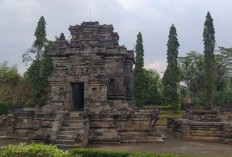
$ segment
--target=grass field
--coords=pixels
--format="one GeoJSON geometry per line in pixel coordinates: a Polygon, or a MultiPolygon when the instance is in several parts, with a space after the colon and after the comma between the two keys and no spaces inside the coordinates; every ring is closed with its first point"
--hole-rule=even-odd
{"type": "Polygon", "coordinates": [[[166,126],[167,124],[167,118],[171,117],[176,118],[181,118],[184,112],[185,111],[179,111],[175,112],[171,111],[161,111],[159,116],[160,118],[157,123],[156,125],[161,126],[166,126]]]}

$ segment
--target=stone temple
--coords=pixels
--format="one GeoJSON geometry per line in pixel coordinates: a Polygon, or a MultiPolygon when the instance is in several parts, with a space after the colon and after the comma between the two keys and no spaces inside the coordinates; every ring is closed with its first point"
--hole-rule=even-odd
{"type": "Polygon", "coordinates": [[[83,110],[83,109],[96,112],[101,110],[108,106],[124,104],[128,104],[132,98],[132,68],[134,61],[134,51],[128,51],[125,47],[118,44],[119,37],[117,33],[113,32],[113,25],[101,25],[97,22],[85,22],[80,25],[72,26],[69,27],[72,37],[69,44],[62,33],[53,49],[49,52],[54,66],[54,70],[50,80],[49,80],[52,88],[51,92],[51,104],[56,105],[67,110],[83,110]]]}
{"type": "Polygon", "coordinates": [[[151,117],[152,108],[148,107],[140,109],[133,105],[132,96],[132,69],[134,62],[134,52],[129,50],[124,46],[120,46],[118,42],[119,36],[114,30],[112,25],[101,25],[97,22],[84,22],[80,25],[70,26],[69,28],[71,35],[70,41],[66,40],[63,32],[56,41],[54,46],[48,53],[52,60],[53,66],[53,72],[49,80],[51,87],[51,97],[47,105],[41,108],[28,108],[18,109],[5,116],[0,117],[0,136],[3,138],[12,138],[28,140],[43,140],[52,142],[62,148],[84,147],[89,143],[109,143],[146,142],[163,141],[162,137],[157,131],[148,129],[151,117]]]}

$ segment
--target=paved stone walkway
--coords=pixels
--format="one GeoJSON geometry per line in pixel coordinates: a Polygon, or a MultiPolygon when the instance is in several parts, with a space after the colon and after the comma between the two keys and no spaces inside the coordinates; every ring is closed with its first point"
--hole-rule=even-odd
{"type": "Polygon", "coordinates": [[[226,144],[211,142],[199,142],[187,141],[183,141],[179,139],[172,134],[168,132],[167,132],[165,127],[159,127],[159,131],[163,133],[163,134],[167,136],[167,138],[165,142],[159,143],[148,143],[130,144],[112,145],[106,144],[108,145],[89,145],[90,148],[95,148],[105,150],[126,151],[132,151],[149,152],[164,153],[179,154],[183,155],[200,156],[230,156],[232,157],[232,144],[226,144]]]}
{"type": "MultiPolygon", "coordinates": [[[[232,157],[232,144],[226,144],[211,142],[199,142],[187,141],[183,141],[177,138],[172,134],[168,132],[167,132],[165,127],[159,127],[159,131],[161,131],[168,138],[164,141],[166,142],[153,143],[149,143],[129,144],[111,145],[107,144],[89,145],[87,146],[90,148],[95,148],[103,150],[125,151],[133,151],[148,152],[165,153],[178,154],[196,156],[219,156],[232,157]]],[[[17,144],[18,142],[19,141],[11,140],[0,140],[0,146],[11,144],[17,144]]]]}

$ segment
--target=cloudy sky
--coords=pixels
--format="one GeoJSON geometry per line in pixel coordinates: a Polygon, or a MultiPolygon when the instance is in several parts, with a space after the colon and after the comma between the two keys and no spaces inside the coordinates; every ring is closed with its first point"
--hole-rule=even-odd
{"type": "Polygon", "coordinates": [[[144,39],[145,55],[145,63],[146,67],[157,69],[160,72],[164,71],[166,64],[166,46],[169,29],[172,23],[176,25],[180,46],[179,53],[182,57],[186,52],[195,51],[202,53],[203,49],[202,37],[203,25],[207,11],[210,11],[213,18],[216,31],[216,38],[217,46],[232,47],[232,13],[231,9],[232,5],[232,0],[0,0],[0,62],[8,61],[11,66],[17,63],[20,73],[23,73],[27,67],[22,62],[22,54],[26,49],[30,47],[34,40],[34,33],[38,20],[41,15],[45,17],[47,24],[47,35],[48,39],[52,40],[62,32],[68,37],[70,36],[68,29],[69,25],[73,25],[80,24],[81,22],[90,20],[90,8],[92,11],[92,21],[98,21],[102,24],[113,24],[115,31],[119,33],[121,45],[125,45],[129,49],[133,49],[136,39],[137,32],[141,31],[144,39]]]}

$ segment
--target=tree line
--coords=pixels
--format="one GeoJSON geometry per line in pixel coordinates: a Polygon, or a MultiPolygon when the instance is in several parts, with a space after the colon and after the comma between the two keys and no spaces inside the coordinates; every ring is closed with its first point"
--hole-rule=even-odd
{"type": "MultiPolygon", "coordinates": [[[[135,65],[133,71],[133,98],[136,105],[140,107],[147,105],[169,106],[174,110],[178,110],[181,105],[191,103],[195,105],[195,107],[209,109],[218,106],[225,106],[230,107],[232,103],[232,48],[219,47],[218,50],[215,50],[215,32],[212,17],[208,11],[204,25],[203,36],[204,50],[203,54],[192,52],[187,53],[186,56],[180,57],[178,55],[178,50],[180,46],[176,28],[173,23],[170,28],[167,44],[167,66],[162,79],[156,70],[144,68],[144,55],[143,40],[141,32],[138,33],[135,48],[135,65]]],[[[43,16],[39,20],[34,35],[36,38],[32,45],[22,56],[25,63],[31,62],[30,66],[22,77],[18,72],[16,66],[9,67],[6,61],[0,65],[0,104],[4,104],[18,106],[42,106],[46,104],[49,98],[50,90],[48,79],[52,72],[52,65],[51,60],[47,54],[48,49],[53,46],[54,42],[46,39],[46,22],[43,16]]]]}
{"type": "Polygon", "coordinates": [[[48,100],[50,92],[50,86],[49,88],[48,78],[52,71],[52,64],[51,60],[47,55],[47,50],[51,47],[54,42],[47,40],[46,35],[46,22],[43,16],[41,16],[38,22],[34,35],[36,39],[35,40],[30,48],[22,55],[23,61],[26,63],[31,62],[30,66],[22,77],[18,72],[16,66],[11,67],[7,65],[7,62],[2,63],[0,66],[0,106],[42,106],[46,104],[48,100]]]}
{"type": "MultiPolygon", "coordinates": [[[[157,86],[158,88],[157,100],[162,100],[158,105],[169,105],[174,110],[178,110],[182,105],[193,104],[195,108],[210,109],[217,107],[222,107],[231,108],[232,104],[232,48],[219,47],[217,51],[215,49],[215,31],[212,17],[208,11],[204,25],[203,36],[204,50],[203,54],[192,52],[188,53],[183,57],[179,57],[178,54],[179,45],[177,33],[175,25],[172,25],[170,28],[167,45],[167,67],[161,82],[162,86],[157,86]]],[[[143,48],[143,42],[141,33],[139,33],[137,37],[137,41],[135,47],[136,57],[133,80],[134,96],[135,102],[138,106],[151,105],[150,97],[149,97],[151,90],[146,90],[152,88],[147,82],[150,82],[152,77],[147,77],[143,62],[144,51],[143,48]]]]}

